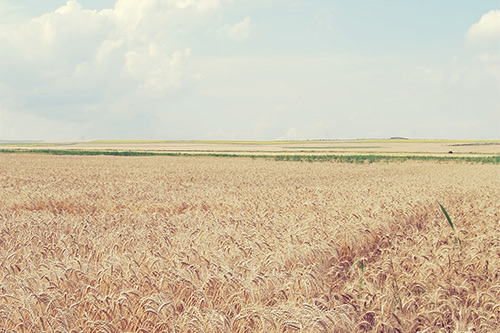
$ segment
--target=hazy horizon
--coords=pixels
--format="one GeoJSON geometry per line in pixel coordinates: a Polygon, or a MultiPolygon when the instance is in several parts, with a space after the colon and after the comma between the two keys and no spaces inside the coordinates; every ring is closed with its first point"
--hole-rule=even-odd
{"type": "Polygon", "coordinates": [[[402,137],[415,139],[500,140],[500,11],[498,1],[381,1],[377,2],[320,0],[312,2],[301,0],[116,0],[24,1],[0,0],[0,141],[24,140],[67,141],[106,139],[123,140],[330,140],[402,137]]]}

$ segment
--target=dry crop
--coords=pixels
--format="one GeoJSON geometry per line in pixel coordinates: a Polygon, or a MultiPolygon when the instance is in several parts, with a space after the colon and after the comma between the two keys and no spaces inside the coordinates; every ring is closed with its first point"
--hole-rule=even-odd
{"type": "Polygon", "coordinates": [[[0,159],[0,328],[10,332],[122,332],[275,332],[292,331],[315,332],[388,331],[412,332],[427,329],[449,331],[500,331],[500,170],[498,165],[417,162],[370,164],[284,162],[245,158],[179,157],[54,156],[4,153],[0,159]],[[455,224],[452,230],[438,204],[439,200],[455,224]]]}

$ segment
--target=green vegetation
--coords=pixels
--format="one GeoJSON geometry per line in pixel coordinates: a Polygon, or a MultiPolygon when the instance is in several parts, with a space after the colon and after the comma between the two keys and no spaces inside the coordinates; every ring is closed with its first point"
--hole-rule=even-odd
{"type": "Polygon", "coordinates": [[[500,164],[500,155],[492,156],[436,156],[414,155],[274,155],[268,154],[258,155],[199,152],[193,153],[167,152],[137,151],[100,150],[54,149],[0,149],[0,153],[28,153],[58,155],[99,155],[122,156],[197,156],[220,157],[228,157],[263,158],[278,161],[317,162],[333,162],[356,163],[396,162],[415,161],[454,162],[493,164],[500,164]]]}
{"type": "Polygon", "coordinates": [[[126,151],[104,150],[83,150],[73,149],[69,150],[55,149],[0,149],[0,153],[33,153],[37,154],[60,155],[92,155],[90,156],[98,155],[121,156],[155,156],[159,155],[174,156],[181,155],[177,153],[161,153],[141,151],[126,151]]]}
{"type": "Polygon", "coordinates": [[[5,143],[0,143],[0,147],[12,147],[10,146],[18,147],[34,147],[32,148],[41,147],[48,147],[65,146],[69,146],[74,145],[76,144],[72,142],[64,143],[46,143],[26,142],[3,142],[5,143]]]}
{"type": "Polygon", "coordinates": [[[349,273],[356,264],[359,263],[360,265],[361,275],[359,281],[359,288],[360,290],[363,289],[363,278],[365,269],[365,265],[363,260],[358,260],[354,262],[349,269],[348,272],[349,273]]]}
{"type": "Polygon", "coordinates": [[[448,222],[455,234],[454,240],[456,244],[459,243],[461,244],[461,240],[457,235],[457,231],[448,213],[444,207],[438,202],[438,204],[440,207],[448,222]]]}
{"type": "Polygon", "coordinates": [[[455,228],[452,222],[450,217],[449,216],[449,215],[443,206],[438,202],[439,205],[447,220],[452,229],[455,231],[455,228]]]}
{"type": "Polygon", "coordinates": [[[408,161],[430,161],[443,162],[452,161],[472,163],[497,164],[500,164],[500,155],[494,156],[471,157],[467,156],[436,156],[414,155],[312,155],[308,156],[302,155],[279,155],[273,156],[276,160],[291,161],[305,161],[312,162],[319,161],[323,162],[328,161],[355,163],[364,163],[387,162],[397,161],[401,162],[408,161]]]}

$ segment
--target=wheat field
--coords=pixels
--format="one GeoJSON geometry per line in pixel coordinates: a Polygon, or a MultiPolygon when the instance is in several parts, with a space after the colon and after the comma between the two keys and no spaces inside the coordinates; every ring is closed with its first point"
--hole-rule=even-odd
{"type": "Polygon", "coordinates": [[[181,157],[54,156],[26,154],[1,154],[0,163],[0,332],[344,332],[367,331],[377,332],[456,331],[496,332],[500,330],[500,167],[495,165],[419,162],[361,164],[289,162],[245,158],[181,157]],[[437,202],[443,205],[453,221],[455,229],[451,228],[437,202]]]}

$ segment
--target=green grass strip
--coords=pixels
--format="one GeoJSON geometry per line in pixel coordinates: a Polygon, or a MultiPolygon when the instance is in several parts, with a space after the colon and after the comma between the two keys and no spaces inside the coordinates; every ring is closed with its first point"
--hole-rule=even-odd
{"type": "Polygon", "coordinates": [[[304,161],[313,162],[317,161],[322,162],[330,161],[350,163],[365,163],[388,162],[392,162],[397,161],[401,162],[410,161],[427,161],[446,162],[450,161],[472,163],[495,164],[500,164],[500,156],[486,156],[480,157],[458,156],[453,157],[449,156],[433,156],[411,155],[276,155],[273,159],[287,161],[304,161]]]}
{"type": "Polygon", "coordinates": [[[229,157],[233,158],[240,157],[256,159],[261,158],[279,161],[312,162],[332,162],[355,163],[397,162],[414,161],[453,162],[477,163],[488,164],[500,164],[500,155],[490,156],[475,157],[467,156],[435,156],[413,155],[268,155],[233,154],[223,153],[203,153],[199,152],[193,153],[163,152],[141,151],[94,150],[84,150],[44,149],[0,149],[0,153],[27,153],[57,155],[72,155],[95,156],[99,155],[116,156],[195,156],[218,157],[229,157]]]}

